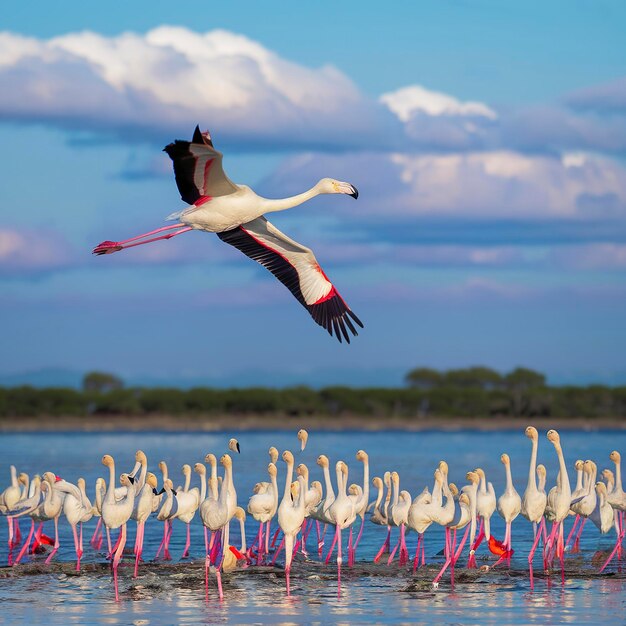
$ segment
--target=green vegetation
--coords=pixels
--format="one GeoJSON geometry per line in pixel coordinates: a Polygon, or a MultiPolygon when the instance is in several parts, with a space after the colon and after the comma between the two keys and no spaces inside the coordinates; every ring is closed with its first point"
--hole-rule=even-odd
{"type": "Polygon", "coordinates": [[[419,367],[407,373],[405,388],[355,388],[336,386],[316,390],[303,386],[280,389],[266,388],[230,389],[203,388],[181,389],[125,387],[122,380],[110,374],[95,372],[85,375],[82,391],[60,388],[37,389],[29,386],[0,388],[0,418],[21,417],[112,415],[144,416],[155,415],[187,416],[246,415],[325,416],[331,417],[346,415],[416,419],[435,416],[448,417],[595,417],[626,418],[626,387],[610,387],[595,385],[584,387],[549,387],[543,374],[522,367],[504,375],[485,367],[475,367],[442,371],[419,367]]]}

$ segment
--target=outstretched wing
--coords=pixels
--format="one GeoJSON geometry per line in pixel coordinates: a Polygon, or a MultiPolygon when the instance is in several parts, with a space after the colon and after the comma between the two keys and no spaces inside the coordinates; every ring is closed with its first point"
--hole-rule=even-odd
{"type": "Polygon", "coordinates": [[[189,204],[193,205],[202,197],[215,197],[229,195],[239,189],[225,174],[222,167],[222,154],[214,148],[208,132],[201,133],[197,125],[191,142],[177,139],[163,149],[172,158],[176,182],[182,199],[189,204]]]}
{"type": "Polygon", "coordinates": [[[341,342],[343,337],[350,344],[349,329],[354,336],[359,335],[352,321],[362,328],[363,324],[346,304],[322,270],[311,250],[299,244],[285,235],[262,216],[231,230],[217,233],[219,237],[265,267],[292,292],[295,297],[309,312],[317,324],[323,327],[341,342]]]}

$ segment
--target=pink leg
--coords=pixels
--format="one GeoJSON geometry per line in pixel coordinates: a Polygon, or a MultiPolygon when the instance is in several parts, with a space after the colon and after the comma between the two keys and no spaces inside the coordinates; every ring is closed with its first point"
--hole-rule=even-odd
{"type": "Polygon", "coordinates": [[[388,566],[392,563],[396,553],[398,549],[401,545],[401,531],[397,542],[395,545],[388,558],[387,563],[388,566]]]}
{"type": "Polygon", "coordinates": [[[137,523],[137,533],[135,545],[135,557],[134,578],[137,578],[138,574],[138,567],[141,556],[143,543],[143,538],[144,522],[137,523]]]}
{"type": "Polygon", "coordinates": [[[325,564],[328,565],[330,561],[333,552],[337,541],[337,532],[335,532],[333,540],[326,559],[325,560],[325,564]]]}
{"type": "Polygon", "coordinates": [[[107,254],[138,245],[152,242],[160,239],[171,238],[171,237],[191,229],[190,226],[176,233],[158,237],[136,243],[131,243],[158,233],[177,228],[185,227],[183,223],[179,223],[173,225],[165,226],[131,238],[117,242],[105,241],[99,244],[94,248],[93,253],[98,255],[107,254]]]}
{"type": "MultiPolygon", "coordinates": [[[[210,562],[209,551],[209,547],[208,530],[206,526],[204,527],[205,545],[205,550],[206,554],[205,559],[205,598],[208,602],[208,581],[210,562]]],[[[213,535],[213,533],[210,534],[213,535]]]]}
{"type": "Polygon", "coordinates": [[[385,540],[377,554],[374,559],[374,563],[378,563],[384,554],[389,551],[390,546],[391,526],[387,526],[387,536],[385,540]]]}
{"type": "Polygon", "coordinates": [[[353,549],[352,560],[352,564],[353,566],[356,560],[356,551],[359,543],[361,539],[364,527],[364,521],[365,517],[363,515],[362,519],[359,532],[356,539],[353,549]]]}
{"type": "Polygon", "coordinates": [[[585,524],[587,520],[587,518],[583,518],[578,531],[575,538],[574,545],[572,551],[572,553],[578,553],[580,550],[580,541],[583,529],[585,524]]]}
{"type": "Polygon", "coordinates": [[[80,552],[79,541],[77,533],[76,526],[74,525],[72,526],[72,530],[75,546],[75,550],[77,559],[76,566],[76,571],[80,571],[80,552]]]}
{"type": "Polygon", "coordinates": [[[580,515],[578,513],[575,518],[574,523],[568,536],[565,544],[565,548],[567,549],[573,537],[580,519],[580,515]]]}
{"type": "Polygon", "coordinates": [[[351,567],[352,565],[352,553],[353,545],[352,547],[353,531],[352,526],[350,526],[349,534],[348,547],[348,566],[351,567]]]}
{"type": "Polygon", "coordinates": [[[96,548],[98,534],[101,528],[102,524],[102,519],[100,516],[97,523],[96,528],[90,541],[91,545],[95,548],[96,548]]]}
{"type": "Polygon", "coordinates": [[[564,530],[563,523],[562,520],[559,524],[559,534],[557,548],[557,552],[559,557],[561,568],[561,573],[562,585],[565,585],[564,559],[564,530]]]}
{"type": "Polygon", "coordinates": [[[275,546],[278,536],[280,532],[280,527],[276,529],[276,530],[271,543],[271,548],[273,549],[275,546]]]}
{"type": "Polygon", "coordinates": [[[423,533],[419,533],[418,536],[418,540],[414,559],[413,566],[413,573],[414,575],[419,564],[419,558],[420,548],[422,543],[423,537],[423,533]]]}
{"type": "Polygon", "coordinates": [[[165,545],[166,537],[167,539],[168,527],[168,521],[166,520],[163,522],[164,526],[163,533],[163,537],[157,552],[154,559],[158,559],[161,552],[165,545]]]}
{"type": "Polygon", "coordinates": [[[188,523],[185,525],[187,526],[186,535],[186,541],[184,550],[181,558],[185,558],[189,556],[190,540],[190,524],[188,523]]]}
{"type": "MultiPolygon", "coordinates": [[[[335,539],[333,543],[335,543],[336,540],[338,552],[337,555],[338,589],[338,596],[342,595],[341,594],[341,575],[342,553],[341,528],[339,524],[336,527],[335,539]]],[[[332,553],[332,547],[331,550],[332,553]]]]}
{"type": "Polygon", "coordinates": [[[280,544],[279,545],[275,552],[272,562],[272,566],[275,565],[277,558],[281,551],[285,543],[285,541],[284,537],[283,537],[280,544]]]}
{"type": "Polygon", "coordinates": [[[260,522],[259,526],[258,539],[257,563],[257,565],[260,565],[263,559],[263,529],[264,523],[260,522]]]}
{"type": "Polygon", "coordinates": [[[55,533],[55,541],[52,552],[50,554],[44,563],[49,564],[51,560],[58,550],[59,549],[58,526],[58,517],[54,517],[55,533]]]}
{"type": "Polygon", "coordinates": [[[126,523],[121,526],[119,537],[117,543],[117,547],[114,554],[112,564],[114,576],[115,596],[116,601],[119,601],[118,583],[117,576],[117,569],[122,556],[123,551],[126,541],[126,523]]]}
{"type": "Polygon", "coordinates": [[[265,555],[269,554],[269,541],[271,533],[271,521],[268,521],[266,526],[265,541],[265,548],[264,553],[265,555]]]}
{"type": "Polygon", "coordinates": [[[35,531],[35,524],[34,520],[31,520],[31,528],[27,539],[23,545],[13,564],[14,565],[18,564],[21,560],[27,551],[35,531]]]}

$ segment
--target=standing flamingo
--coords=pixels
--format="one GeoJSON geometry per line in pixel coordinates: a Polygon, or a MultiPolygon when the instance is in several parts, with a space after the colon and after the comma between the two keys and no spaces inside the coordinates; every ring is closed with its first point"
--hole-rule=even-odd
{"type": "Polygon", "coordinates": [[[626,511],[626,494],[623,490],[622,486],[621,469],[621,455],[616,449],[609,454],[609,459],[615,463],[615,478],[613,487],[606,495],[606,500],[614,510],[615,519],[617,534],[617,538],[615,546],[610,555],[602,567],[600,571],[604,570],[616,554],[621,555],[621,546],[626,532],[624,514],[626,511]]]}
{"type": "Polygon", "coordinates": [[[119,501],[115,500],[115,466],[113,458],[109,455],[103,455],[102,464],[109,468],[109,478],[108,489],[102,505],[102,515],[103,523],[109,531],[120,528],[120,533],[114,553],[112,564],[114,578],[115,594],[116,601],[119,601],[117,569],[122,556],[126,540],[126,525],[131,516],[134,507],[135,491],[132,482],[127,474],[122,474],[120,480],[122,485],[127,488],[126,497],[119,501]]]}
{"type": "Polygon", "coordinates": [[[265,267],[292,292],[295,297],[309,312],[315,321],[341,342],[342,336],[349,343],[348,328],[354,336],[358,334],[352,322],[363,328],[362,323],[346,304],[319,265],[312,251],[289,238],[271,224],[263,215],[292,208],[320,194],[345,194],[357,198],[359,193],[353,185],[325,177],[308,191],[292,197],[276,200],[262,198],[245,185],[235,185],[222,170],[222,154],[215,150],[208,131],[202,134],[197,126],[191,142],[178,140],[163,149],[172,158],[176,182],[182,199],[191,206],[170,215],[168,219],[180,220],[175,224],[163,227],[120,242],[104,241],[94,248],[94,254],[102,255],[176,236],[195,229],[216,233],[221,240],[233,246],[265,267]]]}
{"type": "Polygon", "coordinates": [[[510,465],[510,459],[508,454],[501,454],[501,461],[505,468],[506,478],[505,492],[497,499],[497,510],[506,523],[506,528],[504,540],[504,544],[505,550],[496,565],[503,560],[506,560],[508,565],[510,565],[510,560],[513,553],[512,547],[511,530],[512,523],[520,513],[521,509],[521,499],[513,484],[510,465]]]}
{"type": "Polygon", "coordinates": [[[257,561],[259,565],[263,560],[264,552],[264,548],[269,537],[269,527],[267,528],[266,541],[263,540],[263,530],[265,525],[270,523],[277,510],[278,506],[277,469],[274,463],[270,462],[267,469],[271,482],[266,484],[271,485],[272,489],[265,488],[260,485],[257,493],[250,497],[247,509],[254,519],[259,522],[257,561]]]}

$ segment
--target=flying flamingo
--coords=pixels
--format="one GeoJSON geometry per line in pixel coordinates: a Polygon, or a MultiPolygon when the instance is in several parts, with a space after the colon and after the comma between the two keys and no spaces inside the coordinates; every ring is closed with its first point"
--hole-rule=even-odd
{"type": "Polygon", "coordinates": [[[527,486],[522,498],[521,507],[521,514],[529,521],[533,523],[534,535],[534,541],[528,557],[531,590],[534,586],[533,575],[533,558],[540,539],[545,529],[545,521],[544,514],[547,498],[545,491],[537,486],[537,474],[541,474],[538,467],[542,468],[544,478],[545,480],[545,468],[542,466],[537,467],[536,464],[538,448],[538,433],[536,427],[530,426],[526,428],[525,435],[532,441],[532,448],[529,469],[527,486]]]}
{"type": "Polygon", "coordinates": [[[192,230],[200,230],[216,233],[221,240],[233,246],[266,268],[289,289],[298,301],[309,311],[315,322],[342,341],[342,335],[349,344],[348,328],[354,336],[358,334],[353,322],[363,328],[362,323],[346,304],[319,265],[312,251],[286,236],[265,218],[264,214],[293,208],[320,194],[346,194],[356,199],[359,193],[353,185],[325,177],[308,191],[292,197],[277,200],[262,198],[245,185],[235,185],[222,170],[222,154],[214,149],[209,132],[202,133],[196,126],[191,142],[178,140],[163,149],[172,158],[176,182],[182,199],[191,206],[172,214],[167,218],[178,220],[176,224],[163,227],[119,242],[105,241],[94,248],[94,254],[108,254],[132,247],[170,238],[192,230]]]}

